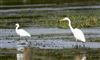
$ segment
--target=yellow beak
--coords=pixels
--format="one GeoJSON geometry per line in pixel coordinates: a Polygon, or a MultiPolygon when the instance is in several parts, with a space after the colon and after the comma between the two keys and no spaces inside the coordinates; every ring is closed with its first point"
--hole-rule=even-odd
{"type": "Polygon", "coordinates": [[[58,21],[65,21],[62,19],[60,20],[58,21]]]}

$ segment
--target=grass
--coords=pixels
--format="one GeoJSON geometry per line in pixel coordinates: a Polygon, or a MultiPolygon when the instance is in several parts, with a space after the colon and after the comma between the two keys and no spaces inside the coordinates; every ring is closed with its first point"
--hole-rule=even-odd
{"type": "Polygon", "coordinates": [[[5,48],[1,49],[0,47],[0,60],[16,60],[15,50],[16,51],[15,49],[9,49],[5,48]]]}
{"type": "Polygon", "coordinates": [[[0,59],[3,60],[16,60],[16,56],[0,56],[0,59]]]}
{"type": "Polygon", "coordinates": [[[100,42],[100,38],[98,37],[94,38],[89,38],[86,40],[93,42],[100,42]]]}
{"type": "Polygon", "coordinates": [[[37,58],[43,60],[44,59],[45,60],[49,59],[54,60],[67,60],[65,59],[71,60],[76,59],[74,58],[78,56],[81,57],[85,54],[86,54],[87,59],[91,60],[96,59],[95,57],[97,57],[98,60],[100,57],[99,58],[100,53],[99,49],[80,49],[82,48],[78,49],[73,49],[75,48],[71,49],[40,49],[36,48],[34,49],[33,47],[34,52],[33,50],[33,55],[34,55],[33,59],[35,59],[35,57],[39,57],[37,58]],[[97,54],[96,55],[96,53],[97,53],[97,54]],[[94,57],[94,55],[95,55],[95,56],[94,57]]]}
{"type": "Polygon", "coordinates": [[[68,22],[61,22],[58,20],[62,19],[67,16],[68,17],[70,18],[72,22],[72,26],[75,28],[89,28],[96,27],[100,27],[100,19],[98,14],[96,14],[100,12],[95,12],[95,9],[93,14],[93,12],[91,12],[87,13],[87,11],[85,12],[81,12],[79,9],[79,13],[77,10],[73,11],[69,11],[69,13],[66,9],[66,11],[61,11],[63,12],[59,11],[57,12],[51,11],[51,14],[50,11],[44,11],[38,12],[39,11],[34,12],[36,13],[32,12],[33,15],[30,16],[26,15],[26,12],[25,15],[21,15],[22,13],[19,15],[21,16],[1,16],[0,19],[0,28],[14,28],[15,27],[14,24],[17,23],[21,23],[19,24],[23,27],[35,26],[40,27],[53,27],[64,28],[68,28],[68,22]]]}

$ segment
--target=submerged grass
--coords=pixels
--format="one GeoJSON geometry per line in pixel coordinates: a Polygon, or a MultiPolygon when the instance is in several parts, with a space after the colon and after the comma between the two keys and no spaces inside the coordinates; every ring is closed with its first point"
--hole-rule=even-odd
{"type": "Polygon", "coordinates": [[[4,48],[0,48],[0,60],[16,60],[16,55],[15,51],[17,50],[13,49],[10,49],[4,48]]]}
{"type": "MultiPolygon", "coordinates": [[[[65,59],[70,60],[75,60],[76,59],[77,60],[77,56],[79,60],[80,58],[81,60],[82,56],[87,56],[85,57],[89,60],[97,60],[95,59],[99,60],[100,58],[100,49],[95,49],[85,48],[87,49],[83,48],[77,49],[73,48],[69,49],[42,49],[36,48],[32,48],[32,60],[67,60],[65,59]]],[[[15,56],[16,54],[12,56],[10,54],[11,57],[7,57],[10,55],[4,57],[2,57],[2,60],[3,60],[7,59],[6,60],[9,58],[9,60],[13,60],[11,59],[15,60],[17,58],[15,56]],[[7,58],[5,58],[5,57],[6,57],[7,58]]],[[[1,59],[1,55],[0,58],[1,59]]],[[[8,48],[8,50],[9,50],[9,49],[8,48]]],[[[10,48],[10,50],[11,50],[11,49],[10,48]]]]}
{"type": "Polygon", "coordinates": [[[49,60],[47,59],[54,60],[67,60],[65,59],[71,60],[75,60],[77,56],[78,57],[80,58],[78,59],[83,58],[81,57],[85,55],[87,58],[88,59],[92,60],[95,59],[94,57],[97,57],[98,60],[100,57],[99,58],[100,53],[99,49],[88,49],[90,48],[86,49],[81,48],[83,49],[79,48],[81,49],[74,49],[76,48],[70,49],[40,49],[36,48],[34,49],[33,47],[33,56],[34,54],[33,60],[37,58],[35,57],[38,57],[38,59],[44,60],[42,59],[47,60],[45,59],[49,60]],[[96,55],[96,53],[97,53],[97,54],[96,55]],[[94,55],[95,55],[96,56],[94,56],[94,55]],[[42,56],[42,57],[41,58],[41,56],[42,56]]]}
{"type": "Polygon", "coordinates": [[[97,38],[89,38],[86,40],[93,42],[100,42],[100,37],[95,37],[97,38]]]}

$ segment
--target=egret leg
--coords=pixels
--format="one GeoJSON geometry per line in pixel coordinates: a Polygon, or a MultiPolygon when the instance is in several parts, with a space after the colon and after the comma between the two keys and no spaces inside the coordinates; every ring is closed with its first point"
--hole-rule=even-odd
{"type": "Polygon", "coordinates": [[[85,42],[82,42],[83,46],[84,48],[85,46],[85,42]]]}
{"type": "Polygon", "coordinates": [[[26,42],[28,42],[27,38],[25,38],[26,42]]]}
{"type": "Polygon", "coordinates": [[[76,38],[76,48],[78,48],[78,43],[76,38]]]}
{"type": "Polygon", "coordinates": [[[26,40],[28,39],[26,37],[25,39],[27,43],[28,48],[30,45],[30,41],[26,40]]]}
{"type": "Polygon", "coordinates": [[[31,41],[28,41],[29,45],[30,48],[31,45],[31,41]]]}
{"type": "Polygon", "coordinates": [[[20,36],[17,41],[18,41],[22,38],[20,36]]]}

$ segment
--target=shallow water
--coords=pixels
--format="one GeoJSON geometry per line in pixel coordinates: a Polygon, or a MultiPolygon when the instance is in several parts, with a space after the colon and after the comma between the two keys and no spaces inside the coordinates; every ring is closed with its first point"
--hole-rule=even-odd
{"type": "MultiPolygon", "coordinates": [[[[30,41],[32,41],[32,47],[37,47],[47,49],[53,49],[58,48],[56,49],[69,48],[73,48],[75,45],[76,44],[75,39],[72,34],[72,33],[69,29],[65,29],[51,28],[25,28],[25,30],[26,30],[33,36],[30,38],[26,38],[30,41]]],[[[0,29],[0,30],[2,33],[0,36],[0,40],[1,38],[0,43],[0,47],[3,48],[11,48],[16,47],[16,40],[18,40],[19,38],[16,33],[14,29],[0,29]]],[[[90,39],[95,38],[93,39],[98,38],[100,37],[100,32],[98,32],[100,29],[96,28],[95,29],[91,28],[92,29],[80,29],[84,32],[86,39],[86,41],[85,46],[89,48],[100,48],[100,43],[98,42],[90,42],[92,41],[87,39],[90,38],[92,38],[90,39]]],[[[82,42],[78,42],[78,46],[79,45],[83,46],[82,42]]],[[[26,39],[22,38],[20,39],[25,40],[26,39]]]]}
{"type": "MultiPolygon", "coordinates": [[[[100,42],[88,42],[88,40],[85,44],[84,42],[85,48],[89,48],[90,49],[85,49],[84,51],[84,49],[77,51],[78,50],[74,50],[76,46],[76,43],[71,31],[69,30],[71,29],[67,29],[51,28],[36,28],[30,27],[32,28],[23,28],[26,30],[30,33],[31,33],[32,37],[27,39],[29,40],[27,41],[31,41],[32,45],[30,46],[33,48],[32,52],[33,50],[32,57],[33,55],[32,60],[86,60],[84,59],[89,60],[100,60],[100,53],[98,49],[96,52],[95,48],[96,49],[100,48],[100,42]],[[90,48],[94,49],[93,50],[92,52],[90,48]]],[[[17,48],[22,47],[27,45],[18,45],[16,44],[20,42],[15,41],[19,39],[19,35],[18,37],[15,31],[15,29],[0,29],[0,32],[3,34],[0,34],[0,48],[17,48]]],[[[85,33],[86,39],[89,38],[95,38],[100,37],[100,32],[98,32],[99,30],[99,28],[93,28],[89,29],[80,29],[85,33]]],[[[5,49],[1,52],[0,53],[0,59],[5,60],[5,59],[8,60],[6,59],[11,60],[16,60],[16,52],[11,52],[6,49],[5,49]]],[[[80,48],[84,48],[83,43],[81,42],[77,42],[77,44],[79,47],[80,48]]],[[[24,41],[26,42],[24,39],[20,41],[24,41]]]]}
{"type": "MultiPolygon", "coordinates": [[[[100,42],[95,41],[93,40],[100,37],[100,26],[99,28],[95,28],[81,29],[84,33],[86,38],[86,43],[84,43],[84,44],[86,48],[90,48],[94,49],[92,51],[84,50],[83,48],[82,52],[80,49],[79,51],[72,49],[75,48],[76,44],[75,39],[73,36],[72,31],[71,33],[70,29],[51,28],[37,28],[32,27],[28,28],[23,28],[28,31],[32,36],[31,38],[27,38],[28,40],[32,42],[33,52],[33,60],[86,60],[84,59],[89,60],[100,60],[100,50],[95,50],[99,48],[100,48],[100,42]],[[51,49],[50,51],[48,50],[51,49]],[[53,51],[56,50],[58,51],[53,51]],[[69,52],[68,50],[69,48],[69,52]],[[71,50],[73,51],[70,51],[71,50]]],[[[1,9],[0,12],[0,16],[7,17],[16,16],[20,16],[22,15],[23,17],[23,13],[28,14],[24,16],[31,16],[40,14],[44,14],[44,12],[42,12],[40,13],[39,11],[47,11],[46,13],[56,12],[55,11],[61,12],[65,10],[68,12],[70,12],[70,10],[74,10],[72,12],[72,14],[75,9],[76,13],[78,9],[82,11],[83,12],[87,13],[89,10],[89,12],[93,12],[93,16],[94,15],[95,15],[94,13],[98,13],[100,8],[100,6],[82,6],[70,7],[60,6],[50,5],[46,4],[48,5],[36,5],[36,7],[34,8],[31,7],[34,5],[30,6],[0,6],[0,8],[4,7],[2,8],[10,8],[8,9],[1,9]],[[44,7],[38,8],[41,6],[46,6],[44,7]],[[14,8],[17,7],[19,7],[15,9],[11,9],[14,8]],[[34,13],[33,11],[37,11],[37,12],[34,13]],[[95,9],[99,9],[97,10],[95,10],[95,9]],[[94,9],[93,11],[92,9],[93,9],[94,9]],[[85,10],[86,9],[88,10],[85,10]]],[[[17,45],[16,40],[20,39],[19,38],[19,35],[18,37],[15,31],[15,29],[0,29],[0,48],[19,48],[17,47],[25,46],[23,45],[17,45]]],[[[2,55],[0,54],[0,59],[4,60],[2,58],[6,58],[5,60],[7,60],[7,57],[6,55],[2,54],[2,55]],[[1,57],[1,56],[3,55],[5,56],[1,57]]],[[[83,43],[78,41],[77,45],[81,47],[83,47],[83,43]]],[[[8,60],[16,60],[16,54],[12,57],[14,58],[9,58],[8,60]]],[[[23,38],[21,38],[22,41],[26,40],[23,38]]],[[[98,17],[99,15],[99,14],[97,15],[98,17]]],[[[16,19],[15,19],[16,21],[18,20],[16,19]]],[[[7,49],[3,49],[5,50],[7,49]]],[[[10,56],[9,54],[8,56],[10,56]]],[[[22,22],[23,24],[23,21],[22,22]]]]}
{"type": "MultiPolygon", "coordinates": [[[[30,46],[42,49],[58,49],[71,48],[75,48],[76,45],[76,42],[71,41],[59,40],[30,40],[32,43],[32,45],[30,46]]],[[[9,40],[11,41],[7,40],[1,40],[0,43],[0,48],[17,48],[21,46],[25,46],[24,45],[20,45],[18,46],[15,41],[14,43],[13,41],[15,40],[9,40]]],[[[100,43],[98,42],[88,42],[84,43],[84,44],[86,48],[100,48],[100,43]]],[[[77,42],[77,43],[80,47],[83,47],[83,43],[81,42],[77,42]]]]}
{"type": "MultiPolygon", "coordinates": [[[[33,48],[32,53],[32,60],[100,60],[100,49],[45,49],[33,48]]],[[[9,53],[11,55],[7,55],[7,53],[5,55],[2,56],[1,54],[0,59],[1,59],[4,60],[2,59],[6,60],[4,59],[9,60],[16,60],[16,54],[14,53],[13,55],[12,51],[8,51],[9,53]]],[[[4,50],[3,52],[5,51],[8,52],[6,51],[8,50],[4,50]]]]}
{"type": "MultiPolygon", "coordinates": [[[[76,48],[76,44],[75,39],[73,36],[71,31],[69,30],[71,29],[67,29],[51,28],[37,28],[32,27],[28,28],[23,28],[28,31],[32,36],[31,38],[27,38],[28,41],[31,41],[32,45],[30,46],[33,48],[32,52],[33,50],[32,57],[33,55],[32,59],[35,60],[85,60],[83,59],[90,60],[100,60],[100,54],[99,50],[95,50],[100,48],[100,42],[93,42],[90,40],[87,39],[89,38],[93,39],[92,40],[100,37],[100,33],[99,31],[100,29],[98,28],[82,29],[81,29],[84,33],[87,41],[83,44],[83,43],[78,41],[77,44],[80,47],[78,48],[83,48],[82,50],[73,50],[76,48]],[[84,45],[85,45],[85,47],[86,49],[84,49],[84,45]],[[87,49],[88,47],[90,49],[87,49]],[[90,50],[93,49],[92,51],[90,50]]],[[[18,45],[16,44],[20,42],[15,41],[19,39],[19,35],[18,37],[15,31],[15,29],[0,29],[1,34],[0,35],[0,48],[17,48],[22,47],[27,45],[18,45]]],[[[13,52],[8,51],[7,53],[7,49],[5,49],[1,52],[0,53],[0,59],[5,60],[3,59],[10,60],[8,59],[12,60],[16,60],[16,54],[17,53],[13,52]]],[[[21,38],[21,41],[25,41],[26,43],[25,39],[21,38]]]]}
{"type": "MultiPolygon", "coordinates": [[[[37,28],[32,27],[28,28],[23,28],[26,30],[32,35],[38,35],[45,34],[43,35],[48,34],[64,34],[68,35],[72,34],[71,30],[70,29],[66,29],[52,28],[37,28]]],[[[86,37],[92,37],[90,36],[94,37],[91,35],[95,35],[95,37],[100,37],[100,31],[99,33],[100,29],[98,28],[91,28],[87,29],[81,29],[85,35],[89,35],[86,37]]],[[[15,29],[0,29],[1,35],[0,36],[11,36],[11,35],[16,36],[17,35],[15,31],[15,29]]],[[[14,37],[12,37],[12,38],[13,38],[14,37]]]]}

